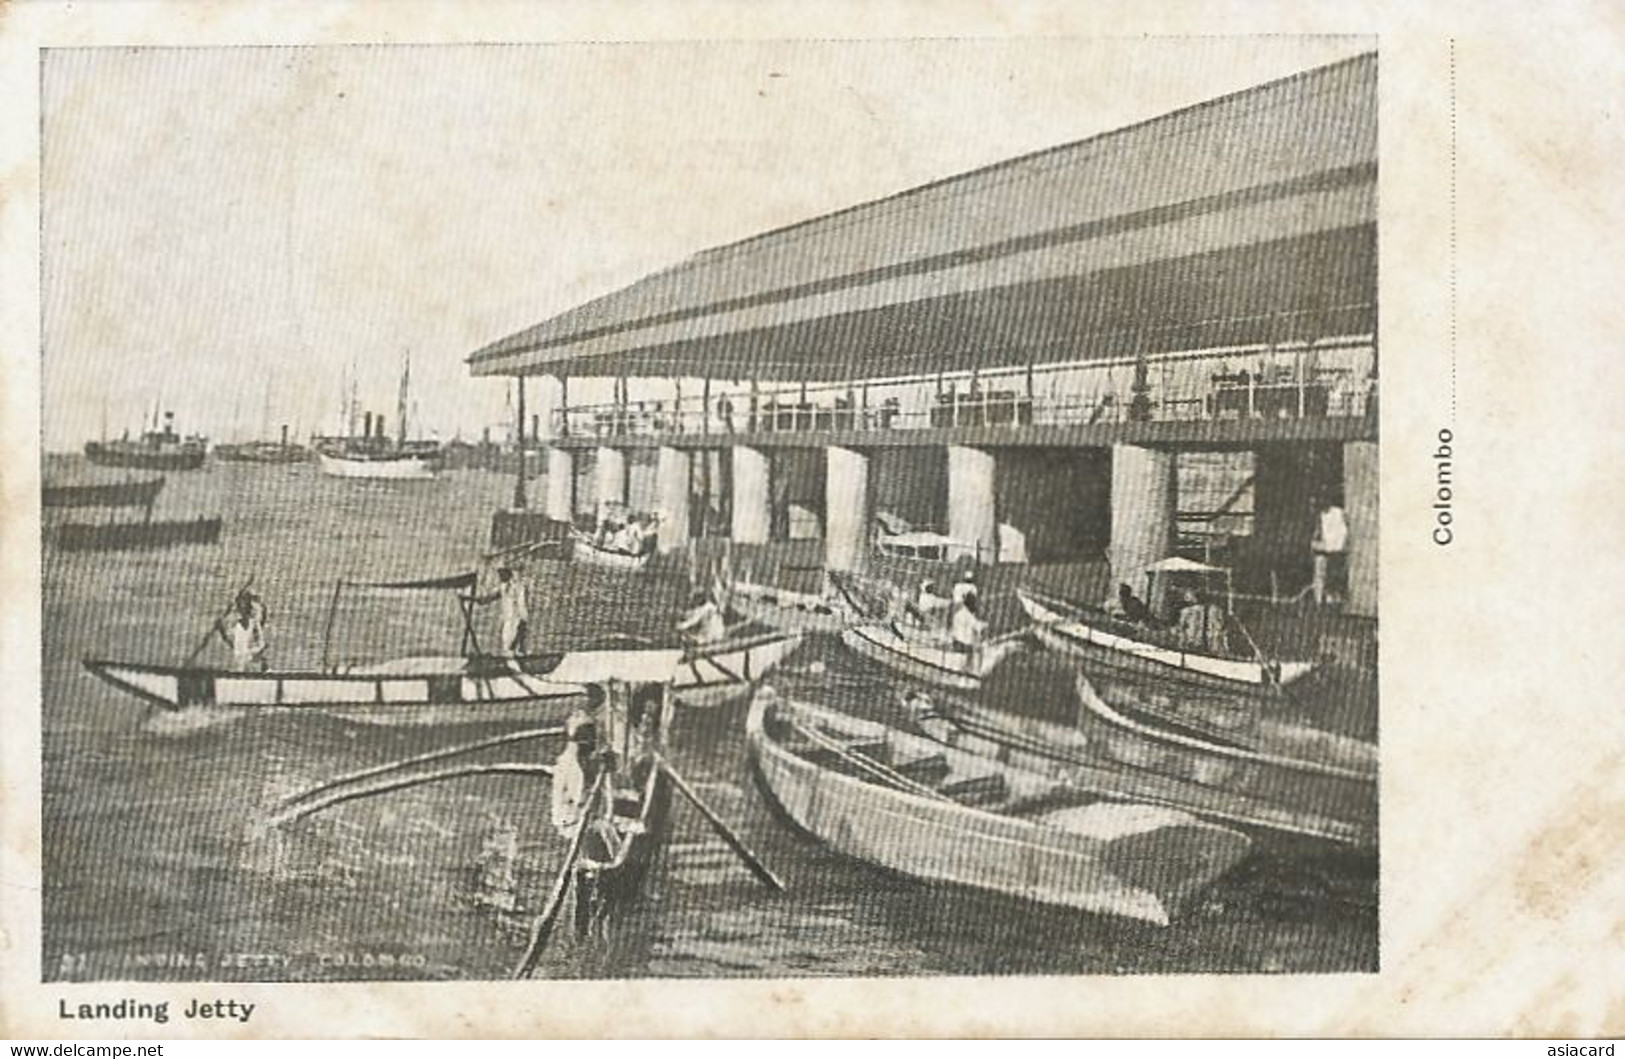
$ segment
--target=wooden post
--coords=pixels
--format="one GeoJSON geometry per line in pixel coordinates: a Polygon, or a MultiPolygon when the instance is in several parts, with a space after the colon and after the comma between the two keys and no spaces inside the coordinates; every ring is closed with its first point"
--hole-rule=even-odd
{"type": "Polygon", "coordinates": [[[561,419],[559,435],[567,438],[570,434],[569,397],[568,376],[562,374],[559,378],[560,384],[560,413],[561,419]]]}
{"type": "Polygon", "coordinates": [[[701,435],[708,435],[711,410],[711,381],[708,375],[702,379],[702,413],[700,418],[701,430],[701,435]]]}

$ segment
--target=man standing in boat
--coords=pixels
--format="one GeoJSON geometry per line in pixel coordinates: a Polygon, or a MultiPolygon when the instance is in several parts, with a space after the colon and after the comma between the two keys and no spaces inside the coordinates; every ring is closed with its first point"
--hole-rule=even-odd
{"type": "Polygon", "coordinates": [[[500,602],[500,629],[499,634],[500,654],[507,657],[514,657],[522,653],[528,634],[529,613],[526,592],[523,584],[515,577],[512,568],[504,566],[498,569],[500,584],[497,593],[481,597],[477,601],[481,604],[500,602]]]}
{"type": "Polygon", "coordinates": [[[726,619],[721,609],[708,593],[698,589],[691,596],[688,610],[677,626],[677,631],[684,634],[695,644],[704,644],[719,641],[726,635],[726,619]]]}
{"type": "Polygon", "coordinates": [[[264,627],[268,611],[259,597],[245,589],[238,596],[235,602],[236,616],[228,622],[223,619],[215,625],[221,640],[232,650],[233,668],[238,671],[264,671],[269,667],[265,655],[267,647],[264,627]]]}

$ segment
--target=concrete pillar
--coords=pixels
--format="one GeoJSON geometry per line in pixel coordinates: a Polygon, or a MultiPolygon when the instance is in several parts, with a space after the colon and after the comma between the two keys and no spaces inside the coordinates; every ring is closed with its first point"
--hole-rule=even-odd
{"type": "Polygon", "coordinates": [[[831,446],[826,451],[827,464],[825,479],[825,566],[830,569],[846,571],[861,570],[866,564],[870,522],[869,459],[863,454],[851,449],[831,446]]]}
{"type": "Polygon", "coordinates": [[[769,456],[761,450],[744,446],[735,446],[731,448],[732,458],[731,539],[737,543],[764,544],[771,539],[771,471],[769,456]]]}
{"type": "MultiPolygon", "coordinates": [[[[1108,552],[1110,579],[1108,598],[1115,598],[1118,583],[1126,583],[1138,594],[1144,596],[1146,589],[1144,572],[1147,567],[1171,554],[1176,499],[1175,454],[1137,446],[1119,444],[1112,447],[1111,512],[1111,534],[1108,552]]],[[[1161,607],[1163,600],[1146,599],[1154,608],[1161,607]]]]}
{"type": "Polygon", "coordinates": [[[1376,442],[1358,441],[1345,444],[1343,451],[1343,484],[1344,506],[1349,532],[1347,563],[1347,591],[1345,611],[1359,616],[1376,617],[1378,608],[1379,522],[1378,496],[1380,471],[1379,446],[1376,442]]]}
{"type": "Polygon", "coordinates": [[[573,521],[572,501],[574,468],[573,454],[570,450],[549,446],[546,450],[546,487],[545,512],[550,519],[562,522],[573,521]]]}
{"type": "Polygon", "coordinates": [[[690,456],[685,450],[662,446],[657,453],[656,477],[657,510],[659,514],[657,530],[658,549],[662,554],[682,548],[689,542],[690,514],[690,456]]]}
{"type": "Polygon", "coordinates": [[[995,458],[991,452],[960,446],[949,446],[947,450],[948,460],[948,537],[975,549],[975,555],[982,563],[997,562],[997,516],[995,494],[995,458]]]}
{"type": "Polygon", "coordinates": [[[627,473],[625,453],[617,448],[600,447],[596,450],[595,463],[595,498],[601,509],[604,504],[621,504],[627,500],[627,473]]]}

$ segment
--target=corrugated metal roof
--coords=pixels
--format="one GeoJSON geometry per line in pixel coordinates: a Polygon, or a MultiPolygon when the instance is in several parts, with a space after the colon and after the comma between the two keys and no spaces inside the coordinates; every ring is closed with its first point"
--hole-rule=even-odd
{"type": "MultiPolygon", "coordinates": [[[[1306,293],[1286,270],[1273,270],[1269,281],[1282,289],[1261,315],[1301,312],[1316,305],[1374,299],[1374,234],[1376,177],[1376,56],[1366,55],[1191,107],[1121,130],[1022,157],[711,250],[488,346],[470,357],[473,373],[669,374],[675,347],[701,345],[685,374],[764,375],[747,362],[755,355],[775,377],[831,377],[831,365],[775,345],[775,334],[811,323],[861,345],[867,337],[862,316],[908,305],[926,313],[937,300],[1001,291],[1000,303],[1035,301],[1022,312],[1042,310],[1042,298],[1090,299],[1089,288],[1124,270],[1151,269],[1166,261],[1339,232],[1354,232],[1347,248],[1372,273],[1341,293],[1321,289],[1335,268],[1310,278],[1318,288],[1306,293]],[[1070,290],[1054,290],[1053,280],[1074,279],[1070,290]],[[835,317],[856,317],[832,330],[835,317]]],[[[1038,347],[1055,344],[1064,333],[1009,334],[1011,344],[980,354],[983,360],[1049,359],[1038,347]]],[[[1188,292],[1145,290],[1140,322],[1118,311],[1115,324],[1132,328],[1167,323],[1164,302],[1189,302],[1188,292]]],[[[1190,306],[1199,317],[1225,315],[1224,305],[1190,306]]]]}

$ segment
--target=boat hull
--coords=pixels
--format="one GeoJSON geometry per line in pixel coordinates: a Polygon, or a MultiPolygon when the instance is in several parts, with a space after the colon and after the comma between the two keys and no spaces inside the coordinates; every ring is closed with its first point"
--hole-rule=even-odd
{"type": "Polygon", "coordinates": [[[687,654],[677,668],[673,681],[673,691],[680,703],[688,708],[711,709],[723,707],[739,701],[801,644],[801,636],[773,633],[710,645],[687,654]]]}
{"type": "Polygon", "coordinates": [[[728,608],[758,623],[787,632],[838,634],[853,624],[855,620],[847,609],[818,595],[780,590],[761,585],[735,584],[730,586],[726,594],[728,608]]]}
{"type": "Polygon", "coordinates": [[[407,481],[433,479],[438,472],[438,459],[417,455],[404,455],[370,458],[346,457],[323,452],[318,454],[318,462],[322,472],[333,477],[356,479],[407,481]]]}
{"type": "Polygon", "coordinates": [[[1049,775],[1078,787],[1138,801],[1170,806],[1231,824],[1369,849],[1377,841],[1377,774],[1374,747],[1340,737],[1320,737],[1349,744],[1335,765],[1232,745],[1139,721],[1109,706],[1084,683],[1079,692],[1084,699],[1076,727],[1010,714],[948,695],[932,705],[948,727],[936,728],[935,736],[950,745],[1049,775]]]}
{"type": "MultiPolygon", "coordinates": [[[[785,704],[769,692],[758,694],[747,722],[747,738],[758,774],[769,795],[799,828],[842,854],[918,879],[961,885],[1043,904],[1166,926],[1189,899],[1241,860],[1250,848],[1247,837],[1180,812],[1148,806],[1093,803],[1074,827],[1051,826],[1039,818],[1003,815],[876,784],[823,766],[787,747],[770,729],[785,704]]],[[[833,723],[856,738],[887,738],[884,727],[842,718],[833,723]]],[[[795,703],[794,710],[806,716],[806,707],[795,703]]],[[[1044,781],[1034,776],[1030,782],[1041,788],[1044,781]]],[[[812,716],[836,717],[825,710],[812,716]]]]}
{"type": "Polygon", "coordinates": [[[650,563],[653,553],[648,551],[632,554],[596,547],[588,540],[578,537],[572,542],[571,557],[573,561],[600,567],[629,571],[636,571],[644,568],[650,563]]]}
{"type": "Polygon", "coordinates": [[[1019,644],[1010,641],[988,645],[978,654],[962,649],[939,637],[912,638],[894,624],[874,623],[845,628],[841,632],[841,641],[853,652],[919,681],[941,687],[963,691],[979,690],[986,675],[1019,644]]]}
{"type": "Polygon", "coordinates": [[[1125,629],[1118,628],[1109,616],[1066,605],[1018,589],[1017,595],[1021,606],[1033,623],[1034,637],[1046,648],[1090,665],[1108,668],[1125,674],[1165,680],[1176,680],[1198,687],[1255,696],[1276,696],[1281,688],[1306,675],[1314,666],[1306,661],[1280,661],[1278,678],[1272,677],[1258,660],[1212,656],[1136,638],[1125,629]]]}
{"type": "Polygon", "coordinates": [[[88,442],[83,449],[89,462],[100,466],[165,471],[187,471],[199,469],[205,461],[206,452],[202,445],[184,444],[179,446],[155,449],[133,444],[88,442]]]}
{"type": "Polygon", "coordinates": [[[86,669],[112,686],[165,710],[207,709],[228,711],[317,713],[354,722],[383,725],[425,725],[557,722],[587,701],[587,686],[609,679],[646,683],[671,683],[675,697],[686,707],[717,707],[739,699],[799,644],[798,637],[774,635],[720,644],[698,654],[672,649],[578,651],[513,659],[409,658],[335,671],[238,672],[204,667],[179,667],[94,659],[85,661],[86,669]]]}
{"type": "Polygon", "coordinates": [[[215,446],[213,452],[215,458],[220,461],[271,464],[285,464],[305,462],[309,459],[309,451],[302,446],[272,442],[251,442],[240,444],[220,444],[215,446]]]}
{"type": "Polygon", "coordinates": [[[57,546],[64,551],[106,551],[162,548],[196,544],[216,544],[224,524],[219,517],[186,521],[163,521],[92,524],[65,523],[57,527],[57,546]]]}
{"type": "Polygon", "coordinates": [[[153,505],[166,480],[160,477],[148,481],[76,486],[47,486],[42,489],[42,506],[48,508],[145,507],[153,505]]]}

